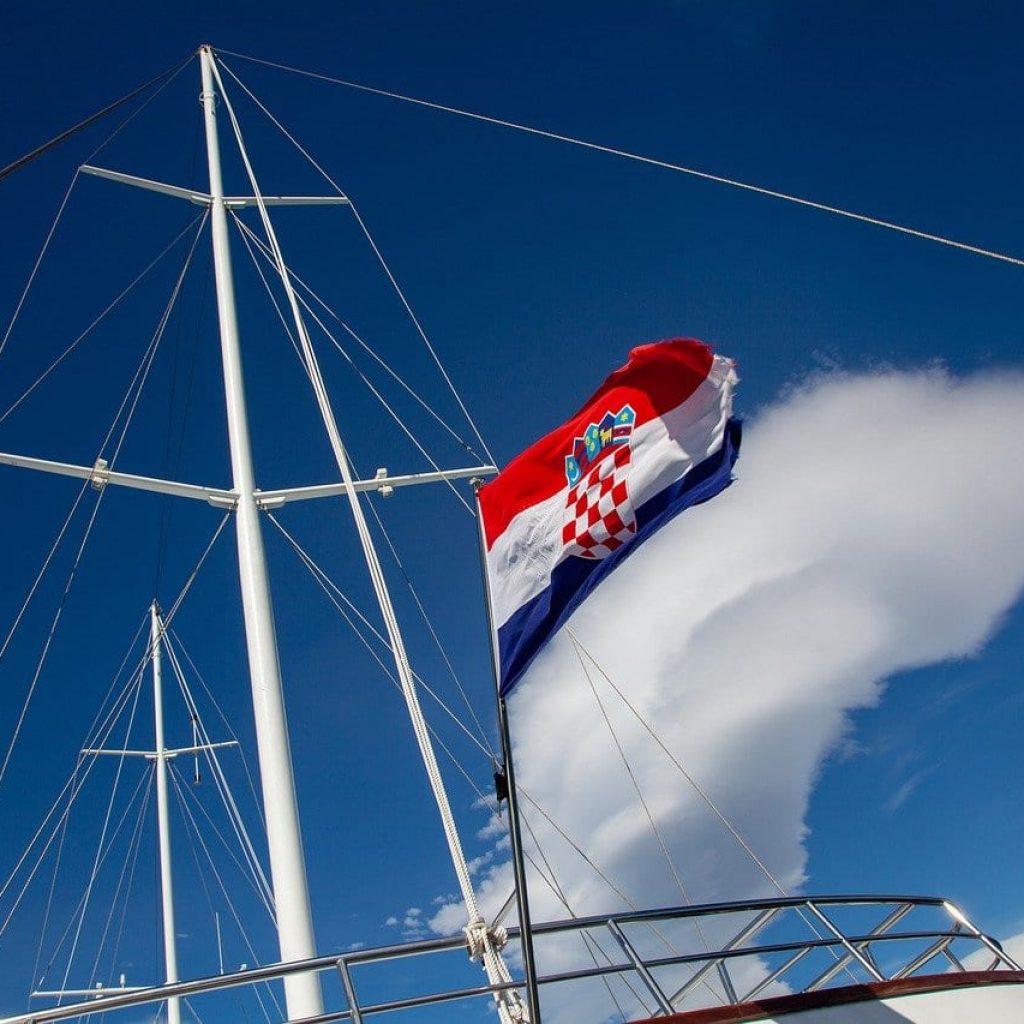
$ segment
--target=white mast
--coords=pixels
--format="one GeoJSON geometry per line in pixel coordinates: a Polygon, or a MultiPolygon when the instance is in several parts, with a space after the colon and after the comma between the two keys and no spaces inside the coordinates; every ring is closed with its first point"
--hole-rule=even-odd
{"type": "MultiPolygon", "coordinates": [[[[165,980],[168,985],[179,981],[177,964],[170,834],[167,786],[167,755],[164,734],[162,680],[162,626],[158,606],[155,600],[150,607],[152,668],[154,703],[156,791],[158,826],[165,970],[165,980]]],[[[178,996],[167,999],[167,1024],[180,1024],[180,1002],[178,996]]]]}
{"type": "MultiPolygon", "coordinates": [[[[316,956],[285,713],[276,638],[265,555],[254,492],[255,486],[244,391],[217,130],[216,105],[210,47],[203,46],[200,53],[211,203],[211,224],[233,484],[238,495],[235,516],[240,582],[252,689],[261,780],[281,959],[286,962],[316,956]]],[[[322,997],[316,975],[295,975],[285,979],[286,1008],[290,1020],[322,1014],[322,997]]]]}

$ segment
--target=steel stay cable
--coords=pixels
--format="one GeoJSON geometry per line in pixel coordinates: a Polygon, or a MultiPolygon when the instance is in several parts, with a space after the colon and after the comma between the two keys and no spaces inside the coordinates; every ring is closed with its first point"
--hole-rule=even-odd
{"type": "MultiPolygon", "coordinates": [[[[301,290],[333,320],[415,401],[419,404],[436,423],[440,426],[468,453],[477,458],[481,457],[476,451],[432,406],[395,371],[393,367],[367,342],[319,295],[289,266],[289,272],[293,280],[300,286],[301,290]]],[[[266,245],[241,218],[236,210],[231,212],[240,230],[272,261],[272,255],[266,245]]],[[[304,307],[309,309],[308,305],[304,302],[304,307]]]]}
{"type": "MultiPolygon", "coordinates": [[[[125,421],[110,461],[111,467],[115,463],[124,443],[165,328],[190,264],[201,230],[200,225],[164,312],[144,354],[142,361],[130,383],[99,450],[102,454],[114,433],[118,421],[128,405],[125,421]]],[[[89,539],[105,495],[105,490],[101,490],[98,494],[59,601],[2,763],[0,767],[0,785],[2,785],[45,664],[89,539]]]]}
{"type": "MultiPolygon", "coordinates": [[[[541,871],[531,857],[529,859],[573,920],[578,917],[556,877],[554,870],[549,861],[528,818],[524,816],[522,822],[530,836],[546,869],[548,877],[541,871]]],[[[610,955],[603,948],[597,938],[582,930],[580,936],[595,967],[601,968],[595,949],[600,952],[606,966],[612,965],[613,961],[610,955]]],[[[627,1017],[612,988],[610,978],[602,975],[601,980],[609,996],[622,1018],[623,1024],[627,1024],[627,1017]]],[[[642,1008],[647,1016],[651,1016],[653,1012],[633,986],[627,975],[621,975],[621,979],[642,1008]]]]}
{"type": "MultiPolygon", "coordinates": [[[[415,436],[377,388],[356,365],[349,354],[303,297],[296,295],[298,302],[309,314],[331,342],[346,360],[362,382],[395,421],[407,438],[424,457],[435,471],[443,475],[444,471],[415,436]]],[[[246,239],[246,234],[248,230],[236,216],[236,221],[243,230],[243,240],[279,318],[300,361],[304,365],[304,356],[270,287],[246,239]]],[[[445,477],[444,481],[460,503],[472,514],[472,508],[462,495],[456,490],[451,480],[445,477]]],[[[286,273],[291,274],[290,269],[286,267],[286,273]]],[[[272,254],[269,259],[274,260],[272,254]]]]}
{"type": "MultiPolygon", "coordinates": [[[[3,353],[43,260],[68,202],[72,191],[79,178],[81,171],[79,166],[74,174],[53,221],[14,310],[0,343],[0,356],[3,353]]],[[[159,95],[172,83],[192,58],[188,57],[172,73],[166,72],[162,73],[169,76],[165,82],[134,111],[117,126],[82,162],[88,164],[133,120],[159,95]]],[[[136,95],[163,76],[159,76],[129,95],[136,95]]],[[[13,164],[0,173],[0,180],[10,172],[13,164]]]]}
{"type": "Polygon", "coordinates": [[[196,214],[185,228],[178,232],[162,251],[132,280],[56,358],[21,396],[0,415],[0,425],[4,422],[52,373],[99,324],[164,258],[188,232],[191,227],[208,215],[207,210],[196,214]]]}
{"type": "Polygon", "coordinates": [[[578,654],[582,652],[644,729],[659,747],[732,837],[748,855],[770,883],[785,897],[790,895],[706,792],[683,766],[605,671],[580,641],[571,627],[567,627],[567,633],[578,654]]]}
{"type": "MultiPolygon", "coordinates": [[[[492,465],[495,460],[430,340],[384,256],[374,240],[351,198],[346,196],[349,200],[349,207],[358,224],[411,321],[474,434],[492,465]]],[[[330,175],[298,142],[269,110],[247,87],[227,65],[217,61],[227,72],[250,98],[334,189],[338,195],[346,195],[330,175]]]]}
{"type": "MultiPolygon", "coordinates": [[[[123,754],[117,760],[115,778],[94,861],[92,870],[87,884],[67,965],[61,984],[61,990],[66,989],[72,965],[77,949],[94,885],[105,856],[103,847],[126,758],[123,754]]],[[[141,689],[140,685],[136,690],[125,734],[124,747],[126,747],[133,727],[141,689]]]]}
{"type": "MultiPolygon", "coordinates": [[[[78,779],[78,772],[81,761],[80,757],[75,769],[64,784],[38,828],[15,864],[4,883],[0,888],[0,898],[6,895],[51,819],[61,805],[64,797],[70,791],[68,802],[30,872],[30,876],[34,876],[47,852],[56,839],[59,829],[70,813],[73,805],[85,783],[96,759],[91,760],[82,777],[78,779]]],[[[119,699],[119,709],[116,714],[110,717],[109,729],[103,736],[102,743],[109,737],[123,708],[137,682],[133,681],[123,694],[124,700],[119,699]]],[[[6,920],[0,928],[0,936],[6,926],[6,920]]]]}
{"type": "Polygon", "coordinates": [[[116,962],[117,948],[123,928],[141,846],[142,832],[149,800],[153,785],[154,773],[150,771],[143,774],[143,779],[148,779],[143,795],[139,803],[139,811],[135,825],[129,840],[127,853],[116,885],[110,899],[110,905],[105,925],[97,944],[97,952],[86,987],[91,987],[96,983],[103,951],[118,905],[122,887],[127,875],[127,883],[125,887],[120,926],[112,960],[116,962]]]}
{"type": "MultiPolygon", "coordinates": [[[[73,784],[82,766],[82,758],[80,754],[68,782],[73,787],[67,807],[54,829],[54,837],[59,831],[60,837],[40,933],[32,974],[33,978],[39,978],[39,967],[42,957],[68,828],[71,808],[81,787],[75,788],[73,784]]],[[[146,623],[143,618],[124,656],[98,712],[87,733],[83,748],[92,747],[94,738],[100,736],[102,729],[100,722],[103,708],[110,698],[146,623]]],[[[25,857],[30,852],[47,821],[60,803],[67,788],[67,783],[52,805],[51,810],[25,850],[25,857]]],[[[119,716],[118,705],[123,706],[120,696],[112,709],[116,712],[109,718],[110,728],[95,745],[102,746],[119,716]]],[[[131,680],[123,693],[126,700],[136,682],[131,680]]],[[[36,871],[41,865],[51,841],[44,849],[37,862],[36,871]]],[[[95,757],[88,764],[85,773],[87,777],[95,763],[95,757]]],[[[8,881],[13,879],[22,862],[18,862],[8,881]]],[[[45,970],[52,966],[52,957],[45,970]]]]}
{"type": "MultiPolygon", "coordinates": [[[[147,773],[140,773],[139,778],[120,817],[112,835],[103,852],[101,864],[105,862],[133,807],[147,781],[147,773]]],[[[63,931],[53,948],[40,980],[44,980],[49,971],[53,966],[82,909],[86,896],[84,891],[75,908],[70,915],[63,931]]],[[[4,921],[5,929],[8,921],[4,921]]]]}
{"type": "MultiPolygon", "coordinates": [[[[210,916],[216,920],[218,916],[199,854],[193,833],[186,828],[185,833],[201,884],[205,895],[210,916]]],[[[179,809],[184,819],[183,799],[182,790],[187,790],[176,768],[172,768],[170,775],[176,799],[179,804],[179,809]]],[[[259,995],[258,985],[251,987],[259,1003],[267,1024],[272,1023],[259,995]]]]}
{"type": "Polygon", "coordinates": [[[164,635],[173,637],[174,642],[184,657],[188,665],[215,709],[227,731],[230,738],[239,744],[239,752],[241,761],[260,821],[264,829],[266,827],[262,809],[262,804],[242,745],[238,736],[189,652],[178,634],[172,630],[167,630],[164,635]]]}
{"type": "Polygon", "coordinates": [[[417,98],[253,57],[222,49],[221,53],[255,63],[352,89],[506,128],[672,171],[842,217],[1024,268],[1024,259],[901,225],[875,217],[712,173],[550,131],[417,98]]]}
{"type": "MultiPolygon", "coordinates": [[[[183,816],[192,829],[194,835],[204,853],[206,860],[243,940],[255,965],[260,967],[261,961],[242,922],[237,909],[217,868],[201,831],[183,795],[186,790],[177,767],[172,764],[169,775],[173,781],[174,788],[183,816]]],[[[279,1014],[282,1012],[272,988],[267,982],[267,990],[279,1014]]]]}
{"type": "MultiPolygon", "coordinates": [[[[703,788],[684,767],[615,683],[607,672],[581,642],[571,627],[567,626],[566,631],[578,654],[582,652],[623,703],[732,837],[748,855],[781,896],[788,898],[789,894],[703,788]]],[[[797,908],[796,913],[818,940],[822,937],[815,924],[807,917],[802,909],[797,908]]],[[[858,983],[849,965],[844,969],[853,982],[858,983]]],[[[841,957],[833,948],[827,948],[837,962],[841,957]]]]}
{"type": "MultiPolygon", "coordinates": [[[[582,657],[577,649],[576,654],[590,690],[598,707],[637,797],[654,834],[663,858],[667,864],[685,905],[692,906],[692,901],[673,860],[661,831],[650,809],[634,770],[626,755],[625,751],[611,721],[604,704],[599,695],[582,657]]],[[[705,951],[709,951],[709,945],[699,918],[694,918],[694,927],[705,951]]],[[[724,977],[725,969],[720,963],[718,972],[723,981],[723,986],[728,991],[724,977]]],[[[704,987],[721,999],[720,995],[708,983],[704,982],[704,987]]]]}
{"type": "MultiPolygon", "coordinates": [[[[188,709],[199,732],[200,741],[210,749],[203,751],[212,770],[216,788],[227,812],[230,823],[244,855],[255,886],[272,919],[274,902],[272,889],[260,862],[228,783],[215,749],[211,747],[212,742],[189,688],[176,653],[167,638],[166,632],[162,631],[165,651],[188,709]]],[[[208,815],[206,808],[202,807],[203,813],[208,815]]]]}
{"type": "MultiPolygon", "coordinates": [[[[397,684],[397,680],[347,613],[334,598],[335,594],[359,620],[380,644],[390,651],[387,640],[301,546],[298,542],[282,525],[271,512],[267,517],[279,531],[308,570],[324,591],[328,598],[389,678],[397,684]]],[[[434,701],[489,760],[493,761],[493,753],[489,746],[479,740],[419,673],[414,673],[415,679],[434,701]]]]}
{"type": "MultiPolygon", "coordinates": [[[[67,804],[38,857],[31,874],[35,874],[56,838],[59,830],[67,820],[73,806],[96,762],[97,758],[90,758],[79,779],[80,760],[60,791],[0,889],[0,900],[6,894],[50,821],[59,809],[66,794],[70,793],[67,804]]],[[[112,732],[123,709],[137,688],[148,660],[148,653],[143,653],[134,667],[131,677],[104,717],[102,709],[94,719],[86,738],[85,747],[102,747],[112,732]]],[[[230,512],[226,512],[185,581],[171,609],[164,617],[165,630],[169,626],[230,517],[230,512]]],[[[103,702],[108,701],[148,620],[148,612],[141,622],[103,702]]],[[[0,935],[6,926],[6,921],[0,928],[0,935]]]]}

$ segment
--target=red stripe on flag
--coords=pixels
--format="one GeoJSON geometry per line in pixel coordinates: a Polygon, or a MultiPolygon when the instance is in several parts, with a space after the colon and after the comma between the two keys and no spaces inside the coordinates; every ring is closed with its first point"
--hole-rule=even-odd
{"type": "Polygon", "coordinates": [[[505,530],[512,519],[527,508],[549,498],[567,486],[564,457],[571,454],[574,440],[582,435],[590,424],[598,422],[606,412],[616,412],[628,402],[636,413],[634,428],[673,409],[690,397],[707,377],[713,362],[713,351],[702,342],[692,339],[674,339],[636,347],[631,350],[627,364],[613,372],[573,417],[540,439],[511,461],[503,471],[479,491],[479,498],[488,550],[505,530]]]}

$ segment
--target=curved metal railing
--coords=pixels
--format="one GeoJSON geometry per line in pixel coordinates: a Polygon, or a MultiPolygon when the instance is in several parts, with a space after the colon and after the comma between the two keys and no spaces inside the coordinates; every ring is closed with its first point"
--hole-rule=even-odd
{"type": "MultiPolygon", "coordinates": [[[[533,934],[538,963],[559,966],[537,978],[545,998],[581,985],[610,998],[609,1007],[637,1018],[649,1018],[703,1006],[736,1004],[771,995],[805,993],[846,984],[900,980],[914,976],[978,970],[1023,970],[995,941],[975,927],[953,903],[937,897],[868,895],[796,897],[698,905],[595,916],[534,925],[533,934]]],[[[340,983],[332,1001],[338,1007],[301,1024],[347,1021],[359,1024],[381,1014],[483,998],[522,982],[501,986],[460,984],[460,976],[470,979],[462,936],[412,942],[256,968],[143,990],[99,989],[89,1001],[37,1010],[1,1020],[0,1024],[41,1024],[160,1002],[171,996],[190,997],[273,981],[298,973],[333,972],[340,983]],[[360,976],[402,961],[428,959],[424,970],[402,971],[402,985],[378,979],[360,994],[360,976]],[[423,990],[400,994],[403,985],[423,990]],[[454,980],[439,987],[438,980],[448,976],[454,980]]],[[[517,929],[511,928],[510,941],[517,939],[517,929]]],[[[597,1010],[595,1020],[608,1015],[597,1010]]]]}

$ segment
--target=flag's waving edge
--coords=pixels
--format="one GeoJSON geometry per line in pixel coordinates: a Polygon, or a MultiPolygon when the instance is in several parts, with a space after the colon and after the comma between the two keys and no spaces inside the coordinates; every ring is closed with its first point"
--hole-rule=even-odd
{"type": "Polygon", "coordinates": [[[572,418],[531,446],[479,491],[488,584],[497,642],[501,694],[507,695],[544,644],[602,579],[664,523],[684,509],[712,498],[729,484],[741,437],[740,423],[731,417],[732,392],[736,379],[732,361],[716,355],[700,341],[679,338],[632,349],[627,365],[614,372],[572,418]]]}

